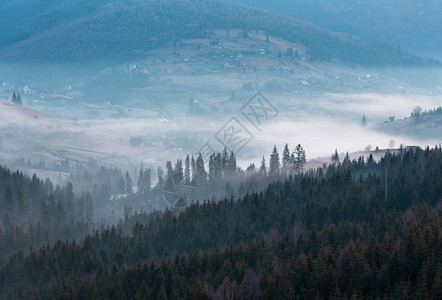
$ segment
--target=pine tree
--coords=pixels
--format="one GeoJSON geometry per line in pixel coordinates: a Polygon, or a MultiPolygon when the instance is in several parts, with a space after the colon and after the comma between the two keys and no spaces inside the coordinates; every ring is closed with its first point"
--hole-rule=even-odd
{"type": "Polygon", "coordinates": [[[260,173],[262,176],[266,176],[267,173],[266,168],[266,163],[264,155],[261,161],[260,172],[260,173]]]}
{"type": "Polygon", "coordinates": [[[270,157],[270,169],[269,174],[270,176],[274,176],[278,174],[279,173],[280,165],[280,160],[278,151],[276,146],[275,144],[272,153],[270,157]]]}
{"type": "Polygon", "coordinates": [[[365,113],[362,117],[361,123],[361,127],[364,127],[362,128],[366,127],[367,123],[365,115],[365,113]]]}
{"type": "Polygon", "coordinates": [[[157,172],[158,179],[157,186],[156,186],[158,191],[162,192],[163,191],[164,181],[164,173],[161,167],[158,167],[157,172]]]}
{"type": "Polygon", "coordinates": [[[221,154],[219,151],[216,155],[216,157],[214,159],[214,164],[216,173],[216,177],[220,179],[222,178],[222,161],[221,154]]]}
{"type": "Polygon", "coordinates": [[[294,54],[293,48],[292,47],[288,47],[285,53],[285,56],[293,58],[294,54]]]}
{"type": "Polygon", "coordinates": [[[210,155],[209,160],[209,179],[210,181],[214,181],[216,176],[216,172],[215,159],[216,158],[215,153],[214,153],[210,155]]]}
{"type": "Polygon", "coordinates": [[[13,93],[11,102],[15,104],[16,104],[17,98],[16,94],[14,91],[13,93]]]}
{"type": "Polygon", "coordinates": [[[22,100],[19,92],[17,95],[16,104],[21,105],[22,105],[22,100]]]}
{"type": "Polygon", "coordinates": [[[300,172],[304,170],[304,166],[306,162],[305,150],[303,148],[300,144],[298,144],[295,149],[294,154],[294,158],[293,167],[296,172],[300,172]]]}
{"type": "Polygon", "coordinates": [[[283,168],[284,170],[288,170],[291,167],[292,163],[290,161],[290,151],[287,143],[286,143],[283,151],[283,155],[282,160],[283,168]]]}
{"type": "Polygon", "coordinates": [[[348,152],[347,152],[342,163],[342,166],[345,168],[349,168],[351,165],[351,163],[348,152]]]}
{"type": "Polygon", "coordinates": [[[189,154],[186,155],[185,164],[184,177],[184,181],[187,185],[188,184],[190,183],[190,161],[189,154]]]}
{"type": "Polygon", "coordinates": [[[118,187],[118,189],[120,193],[124,193],[126,190],[125,182],[123,177],[121,177],[118,187]]]}
{"type": "Polygon", "coordinates": [[[331,159],[332,163],[339,163],[340,159],[339,160],[339,155],[337,151],[337,149],[334,150],[336,151],[332,154],[331,159]]]}
{"type": "Polygon", "coordinates": [[[204,165],[204,161],[202,157],[201,153],[200,153],[196,161],[196,163],[197,181],[200,183],[206,183],[207,177],[206,179],[207,176],[204,165]]]}
{"type": "Polygon", "coordinates": [[[191,161],[191,166],[192,180],[190,181],[196,181],[197,177],[197,172],[196,163],[193,155],[192,154],[191,161]]]}
{"type": "Polygon", "coordinates": [[[149,194],[151,191],[151,171],[150,169],[146,169],[144,172],[143,176],[144,182],[144,188],[143,190],[144,194],[149,194]]]}
{"type": "Polygon", "coordinates": [[[144,176],[143,165],[141,165],[141,166],[137,183],[137,192],[140,196],[141,195],[144,193],[144,176]]]}
{"type": "Polygon", "coordinates": [[[128,172],[126,170],[126,191],[130,196],[133,192],[133,187],[131,178],[128,172]]]}
{"type": "Polygon", "coordinates": [[[11,103],[17,104],[18,105],[22,105],[22,102],[21,97],[19,93],[15,94],[17,93],[13,92],[11,103]]]}
{"type": "Polygon", "coordinates": [[[181,182],[182,182],[183,178],[183,166],[182,161],[181,159],[177,159],[177,161],[175,165],[174,172],[174,179],[177,184],[181,182]]]}
{"type": "Polygon", "coordinates": [[[254,163],[251,163],[247,168],[246,170],[247,174],[251,175],[255,174],[256,168],[254,163]]]}
{"type": "Polygon", "coordinates": [[[5,202],[9,208],[10,207],[11,207],[13,203],[13,193],[11,188],[9,184],[8,184],[6,189],[4,197],[5,201],[5,202]]]}
{"type": "Polygon", "coordinates": [[[172,165],[170,161],[167,161],[166,164],[166,173],[167,171],[166,176],[167,178],[171,177],[173,174],[173,170],[172,165]]]}
{"type": "Polygon", "coordinates": [[[229,159],[227,149],[225,146],[222,153],[221,161],[222,163],[222,171],[224,172],[226,169],[226,167],[228,163],[229,159]]]}
{"type": "Polygon", "coordinates": [[[293,151],[290,156],[290,164],[292,167],[295,161],[295,155],[293,151]]]}
{"type": "Polygon", "coordinates": [[[235,174],[237,168],[237,164],[235,155],[233,151],[232,150],[226,167],[227,171],[228,174],[231,175],[235,174]]]}

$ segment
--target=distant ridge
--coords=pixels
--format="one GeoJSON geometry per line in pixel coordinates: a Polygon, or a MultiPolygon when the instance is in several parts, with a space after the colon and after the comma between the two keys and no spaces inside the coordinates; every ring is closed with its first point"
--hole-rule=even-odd
{"type": "Polygon", "coordinates": [[[175,0],[142,1],[138,0],[119,1],[101,0],[92,1],[78,0],[67,0],[49,1],[43,0],[25,1],[2,0],[0,4],[0,24],[2,31],[0,38],[0,62],[66,62],[87,63],[93,61],[110,61],[123,62],[148,55],[149,50],[190,38],[210,38],[215,30],[222,29],[263,30],[274,36],[278,36],[290,41],[300,42],[305,45],[312,59],[329,61],[335,59],[348,63],[355,63],[363,65],[419,64],[424,62],[420,57],[411,56],[386,45],[381,45],[342,36],[287,15],[221,0],[197,1],[175,0]]]}

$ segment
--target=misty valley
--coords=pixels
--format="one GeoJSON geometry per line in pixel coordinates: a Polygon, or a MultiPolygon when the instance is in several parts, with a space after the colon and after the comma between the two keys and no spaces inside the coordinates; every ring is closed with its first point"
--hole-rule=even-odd
{"type": "Polygon", "coordinates": [[[345,1],[305,3],[298,1],[238,1],[208,0],[140,1],[6,0],[0,3],[0,184],[0,299],[413,299],[442,299],[442,72],[439,36],[425,26],[437,26],[439,21],[430,12],[442,11],[440,3],[393,3],[345,1]],[[360,16],[365,11],[372,19],[360,16]]]}

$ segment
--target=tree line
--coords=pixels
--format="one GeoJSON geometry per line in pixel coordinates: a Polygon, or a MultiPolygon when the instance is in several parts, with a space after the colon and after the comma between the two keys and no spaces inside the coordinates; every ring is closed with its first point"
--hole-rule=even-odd
{"type": "Polygon", "coordinates": [[[242,197],[196,203],[183,210],[135,214],[124,219],[118,225],[101,229],[79,241],[60,241],[25,254],[19,251],[0,266],[0,288],[3,295],[12,298],[81,298],[177,299],[181,298],[242,299],[329,299],[368,298],[405,299],[409,298],[438,299],[441,294],[441,216],[442,148],[436,147],[387,153],[377,162],[371,159],[344,160],[319,168],[292,174],[284,180],[277,180],[271,183],[261,192],[250,192],[242,197]]]}

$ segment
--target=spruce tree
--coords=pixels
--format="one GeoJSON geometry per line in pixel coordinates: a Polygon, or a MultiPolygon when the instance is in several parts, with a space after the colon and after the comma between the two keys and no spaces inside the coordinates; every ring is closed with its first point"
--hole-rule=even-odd
{"type": "Polygon", "coordinates": [[[287,143],[286,143],[283,151],[283,155],[282,160],[283,168],[284,170],[288,170],[290,167],[292,163],[290,161],[290,153],[289,148],[287,143]]]}
{"type": "Polygon", "coordinates": [[[293,48],[292,47],[288,47],[285,53],[285,56],[293,58],[294,54],[293,48]]]}
{"type": "Polygon", "coordinates": [[[191,161],[191,166],[192,180],[190,181],[196,181],[197,177],[197,172],[196,163],[193,155],[192,154],[191,161]]]}
{"type": "Polygon", "coordinates": [[[266,163],[264,155],[261,161],[260,172],[261,175],[266,176],[267,172],[266,171],[266,163]]]}
{"type": "Polygon", "coordinates": [[[118,185],[118,189],[119,193],[124,193],[126,191],[125,182],[123,177],[122,176],[118,185]]]}
{"type": "Polygon", "coordinates": [[[151,190],[151,171],[150,169],[146,169],[144,172],[143,176],[144,182],[144,191],[143,189],[144,194],[149,194],[151,190]]]}
{"type": "Polygon", "coordinates": [[[222,171],[224,172],[226,169],[226,167],[228,163],[229,159],[227,149],[225,146],[222,153],[221,161],[222,163],[222,171]]]}
{"type": "Polygon", "coordinates": [[[197,182],[205,184],[207,179],[206,176],[207,176],[204,165],[204,161],[202,157],[201,153],[200,153],[196,161],[197,182]]]}
{"type": "Polygon", "coordinates": [[[187,185],[188,184],[190,183],[190,161],[189,154],[186,155],[185,164],[184,177],[184,181],[187,185]]]}
{"type": "Polygon", "coordinates": [[[174,179],[176,183],[177,184],[183,181],[183,166],[182,161],[181,159],[177,159],[177,161],[175,165],[174,172],[174,179]]]}
{"type": "Polygon", "coordinates": [[[216,159],[215,153],[214,153],[210,155],[209,160],[209,180],[212,181],[215,179],[216,174],[215,157],[216,159]]]}
{"type": "Polygon", "coordinates": [[[19,92],[17,95],[16,104],[21,105],[22,105],[22,100],[19,92]]]}
{"type": "Polygon", "coordinates": [[[162,193],[163,189],[164,181],[164,172],[162,168],[160,167],[158,167],[157,172],[158,180],[156,188],[158,191],[162,193]]]}
{"type": "Polygon", "coordinates": [[[166,172],[166,177],[171,177],[173,173],[173,170],[172,165],[170,161],[167,161],[166,164],[166,168],[167,174],[166,172]]]}
{"type": "Polygon", "coordinates": [[[344,158],[343,163],[342,162],[343,167],[347,168],[351,167],[351,163],[348,152],[347,152],[344,158]]]}
{"type": "Polygon", "coordinates": [[[137,183],[137,192],[140,196],[141,195],[144,193],[144,176],[143,165],[141,165],[141,166],[137,183]]]}
{"type": "Polygon", "coordinates": [[[216,155],[215,159],[214,157],[214,162],[216,173],[216,177],[220,179],[222,178],[222,161],[221,154],[219,151],[216,155]]]}
{"type": "Polygon", "coordinates": [[[232,175],[235,174],[237,168],[237,164],[235,155],[233,151],[232,150],[226,168],[228,172],[228,174],[232,175]]]}
{"type": "Polygon", "coordinates": [[[340,159],[339,160],[339,155],[337,151],[337,149],[334,150],[336,151],[332,154],[331,159],[331,161],[334,163],[339,163],[340,159]]]}
{"type": "Polygon", "coordinates": [[[128,172],[126,170],[126,191],[130,196],[133,192],[133,187],[131,178],[128,172]]]}
{"type": "Polygon", "coordinates": [[[247,168],[246,170],[247,174],[251,175],[255,174],[256,170],[255,164],[253,163],[251,163],[247,168]]]}
{"type": "Polygon", "coordinates": [[[270,157],[270,168],[269,175],[274,176],[278,174],[279,173],[280,163],[279,154],[276,146],[275,144],[272,153],[270,157]]]}
{"type": "Polygon", "coordinates": [[[305,150],[303,148],[300,144],[298,144],[295,149],[294,154],[294,158],[293,167],[296,172],[300,172],[304,170],[304,166],[306,162],[305,150]]]}
{"type": "Polygon", "coordinates": [[[366,127],[367,123],[365,115],[365,113],[362,117],[361,123],[361,127],[364,127],[362,128],[366,127]]]}

